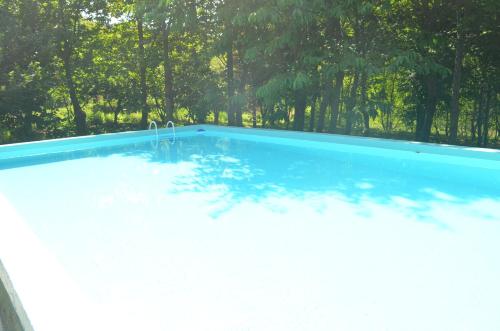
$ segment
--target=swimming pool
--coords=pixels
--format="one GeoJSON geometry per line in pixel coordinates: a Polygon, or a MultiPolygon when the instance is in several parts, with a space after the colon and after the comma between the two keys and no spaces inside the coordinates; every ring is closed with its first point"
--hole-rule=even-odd
{"type": "Polygon", "coordinates": [[[159,142],[151,131],[71,139],[0,147],[0,260],[8,276],[24,325],[31,325],[35,331],[90,330],[500,330],[500,282],[500,152],[375,139],[264,130],[225,128],[205,125],[179,128],[176,139],[161,129],[159,142]]]}

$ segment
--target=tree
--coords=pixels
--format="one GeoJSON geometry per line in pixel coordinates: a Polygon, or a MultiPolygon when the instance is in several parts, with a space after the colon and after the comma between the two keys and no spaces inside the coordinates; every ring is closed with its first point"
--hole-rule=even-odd
{"type": "Polygon", "coordinates": [[[81,106],[78,94],[78,89],[75,80],[75,74],[78,58],[76,58],[76,49],[80,47],[89,26],[85,24],[82,15],[84,14],[88,17],[97,17],[102,13],[102,9],[106,7],[104,1],[85,1],[63,0],[58,0],[55,15],[55,19],[57,23],[57,34],[56,39],[58,55],[62,62],[65,80],[75,117],[76,131],[77,135],[82,135],[87,134],[86,115],[81,106]]]}
{"type": "Polygon", "coordinates": [[[0,138],[4,141],[24,140],[145,128],[150,120],[189,123],[213,122],[238,126],[244,125],[323,132],[406,137],[411,132],[417,140],[486,146],[498,146],[499,126],[499,32],[497,18],[500,10],[495,0],[448,1],[258,0],[107,0],[43,0],[0,0],[0,138]]]}

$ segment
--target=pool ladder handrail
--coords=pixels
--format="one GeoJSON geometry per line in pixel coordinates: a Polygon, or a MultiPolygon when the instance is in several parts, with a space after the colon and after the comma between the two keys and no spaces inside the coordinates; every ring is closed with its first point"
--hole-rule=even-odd
{"type": "Polygon", "coordinates": [[[171,141],[169,140],[172,144],[175,143],[176,139],[175,125],[173,121],[168,121],[166,125],[166,129],[168,129],[170,125],[172,127],[173,135],[173,140],[171,141]]]}
{"type": "Polygon", "coordinates": [[[155,121],[151,121],[149,125],[149,130],[151,130],[153,125],[154,125],[155,129],[156,136],[158,137],[158,127],[156,122],[155,121]]]}
{"type": "Polygon", "coordinates": [[[159,139],[158,128],[157,123],[155,121],[151,121],[149,125],[149,130],[151,130],[153,125],[154,125],[155,129],[156,139],[156,143],[154,146],[151,142],[152,147],[157,148],[159,143],[159,139]]]}

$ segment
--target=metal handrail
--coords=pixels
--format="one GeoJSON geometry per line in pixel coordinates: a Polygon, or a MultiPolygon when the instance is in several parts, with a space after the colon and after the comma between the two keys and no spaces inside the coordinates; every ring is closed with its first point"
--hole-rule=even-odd
{"type": "Polygon", "coordinates": [[[149,125],[149,130],[151,130],[153,125],[155,126],[155,131],[157,138],[158,136],[158,127],[155,121],[151,121],[149,125]]]}
{"type": "Polygon", "coordinates": [[[156,140],[156,145],[155,143],[154,147],[152,143],[152,147],[156,148],[158,147],[159,139],[158,131],[158,127],[155,121],[151,121],[149,125],[149,131],[150,129],[151,131],[153,124],[155,128],[156,140]]]}
{"type": "Polygon", "coordinates": [[[167,130],[168,129],[170,125],[171,126],[173,131],[173,141],[170,142],[175,143],[176,138],[175,125],[173,121],[168,121],[166,125],[167,130]]]}

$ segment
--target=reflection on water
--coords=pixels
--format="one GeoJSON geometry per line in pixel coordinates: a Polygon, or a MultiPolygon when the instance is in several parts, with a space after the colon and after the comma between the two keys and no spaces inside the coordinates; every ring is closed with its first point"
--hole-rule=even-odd
{"type": "MultiPolygon", "coordinates": [[[[180,139],[175,143],[165,140],[157,144],[143,143],[47,155],[43,157],[18,159],[0,162],[0,168],[20,172],[24,167],[38,165],[34,170],[56,164],[81,160],[90,164],[85,170],[94,177],[94,190],[113,188],[112,195],[101,199],[99,204],[105,204],[119,196],[133,203],[148,204],[148,200],[159,198],[150,192],[166,196],[177,194],[188,195],[193,202],[205,201],[210,207],[208,214],[215,220],[243,203],[266,206],[275,212],[287,213],[294,204],[299,205],[304,204],[306,209],[314,208],[318,215],[327,215],[328,210],[345,218],[355,215],[362,215],[367,218],[387,214],[380,209],[398,212],[406,219],[435,224],[445,228],[450,226],[449,222],[456,217],[486,220],[500,220],[500,169],[482,169],[446,164],[444,156],[442,163],[434,163],[392,158],[389,151],[384,155],[378,156],[341,152],[332,152],[266,143],[199,135],[180,139]],[[123,175],[118,185],[106,184],[105,169],[99,162],[108,158],[112,168],[120,169],[123,175]],[[127,159],[146,163],[139,165],[143,171],[138,172],[121,166],[127,159]],[[148,182],[162,178],[143,191],[137,187],[137,182],[148,182]],[[343,203],[351,206],[349,210],[342,210],[343,203]]],[[[57,185],[57,176],[53,177],[51,186],[57,185]]],[[[12,189],[5,183],[4,192],[12,189]]]]}
{"type": "Polygon", "coordinates": [[[452,215],[485,220],[500,220],[500,178],[498,171],[454,166],[443,163],[438,166],[389,158],[345,153],[328,153],[320,151],[212,137],[198,137],[175,145],[164,143],[157,149],[143,155],[149,162],[164,164],[177,164],[186,170],[178,175],[166,190],[167,194],[192,192],[202,194],[211,191],[214,208],[211,215],[216,218],[243,202],[265,203],[271,201],[274,210],[288,210],[284,206],[278,207],[281,200],[300,204],[306,201],[321,213],[341,200],[356,206],[356,212],[366,216],[375,213],[378,207],[399,211],[409,219],[437,224],[446,228],[446,219],[453,219],[452,215]]]}
{"type": "MultiPolygon", "coordinates": [[[[446,227],[447,221],[455,211],[459,215],[485,220],[500,220],[500,169],[482,169],[445,164],[445,157],[442,163],[432,163],[392,158],[389,150],[386,155],[377,156],[352,153],[332,152],[266,143],[199,135],[180,139],[175,143],[165,140],[158,144],[142,143],[47,155],[43,157],[24,158],[0,162],[0,169],[12,169],[81,159],[96,163],[90,170],[99,179],[100,171],[98,159],[121,157],[147,161],[146,167],[153,168],[146,175],[157,176],[165,172],[171,174],[166,181],[156,183],[153,191],[162,190],[164,195],[193,193],[192,200],[203,196],[212,206],[210,216],[217,218],[243,202],[268,205],[275,211],[280,210],[285,214],[287,207],[279,206],[281,201],[298,204],[307,202],[308,207],[315,206],[319,214],[341,201],[355,205],[355,214],[372,215],[375,207],[400,211],[408,219],[431,223],[446,227]]],[[[142,196],[139,202],[144,203],[151,198],[147,193],[137,191],[131,183],[129,198],[133,201],[142,196]]],[[[122,169],[131,178],[124,178],[122,183],[133,182],[136,174],[132,169],[122,169]]],[[[115,194],[122,194],[128,190],[122,187],[115,190],[115,194]]],[[[116,161],[117,169],[122,161],[116,161]]]]}

